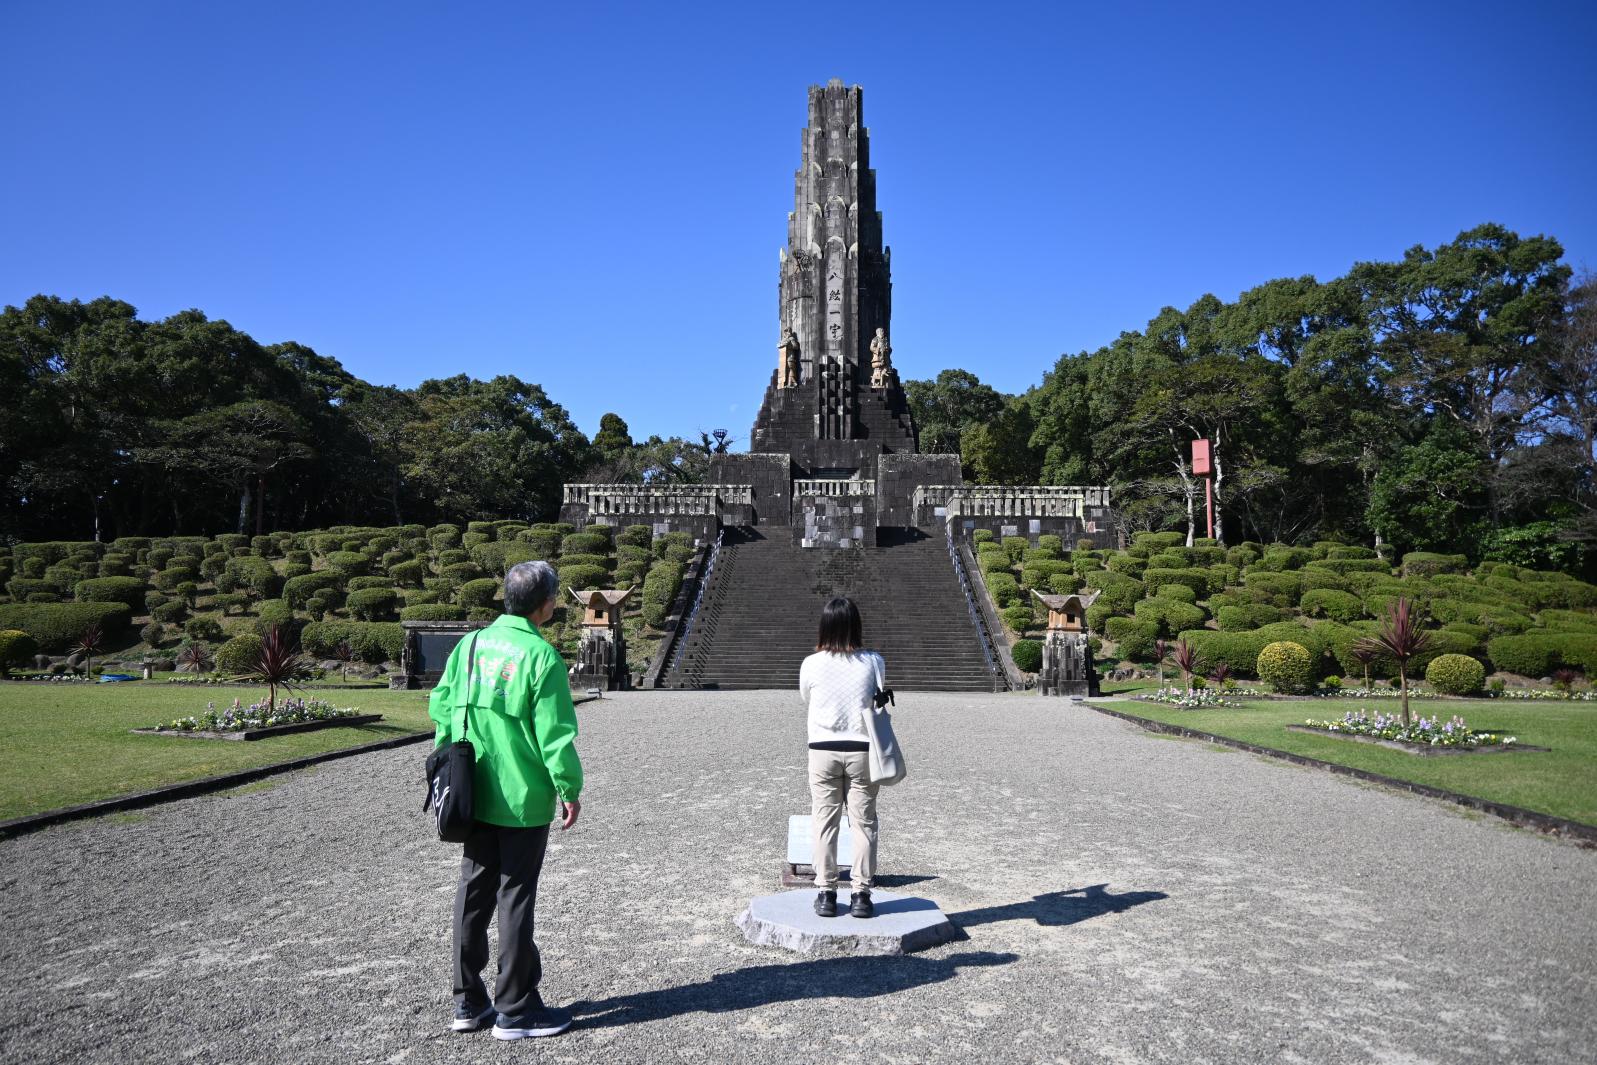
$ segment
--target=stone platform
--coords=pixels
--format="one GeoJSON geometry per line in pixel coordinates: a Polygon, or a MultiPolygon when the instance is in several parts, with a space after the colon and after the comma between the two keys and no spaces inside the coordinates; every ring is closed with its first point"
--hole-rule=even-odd
{"type": "Polygon", "coordinates": [[[878,890],[871,892],[876,914],[868,919],[857,919],[847,914],[848,891],[839,889],[839,916],[831,918],[818,917],[813,911],[815,890],[796,890],[755,897],[735,921],[747,940],[758,945],[777,946],[807,954],[852,955],[893,955],[913,953],[956,938],[957,929],[935,903],[927,899],[878,890]]]}

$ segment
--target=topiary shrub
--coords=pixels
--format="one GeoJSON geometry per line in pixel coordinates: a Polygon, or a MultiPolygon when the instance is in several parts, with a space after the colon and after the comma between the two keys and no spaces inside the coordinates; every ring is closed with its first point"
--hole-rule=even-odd
{"type": "MultiPolygon", "coordinates": [[[[565,536],[560,543],[560,555],[585,554],[596,554],[605,555],[609,553],[611,546],[610,536],[605,533],[590,530],[565,536]]],[[[593,530],[607,528],[603,526],[594,526],[593,530]]]]}
{"type": "Polygon", "coordinates": [[[226,572],[234,576],[240,586],[247,589],[261,599],[275,598],[280,594],[284,580],[276,573],[270,562],[256,556],[247,556],[231,559],[226,566],[226,572]]]}
{"type": "Polygon", "coordinates": [[[1115,643],[1119,657],[1127,660],[1142,661],[1151,660],[1155,656],[1154,642],[1159,636],[1158,622],[1117,616],[1105,620],[1104,635],[1115,643]]]}
{"type": "Polygon", "coordinates": [[[556,565],[562,585],[573,590],[580,590],[605,587],[609,584],[607,569],[602,566],[585,563],[568,564],[563,561],[556,565]]]}
{"type": "Polygon", "coordinates": [[[986,582],[988,590],[993,600],[1000,609],[1013,605],[1018,599],[1020,595],[1020,588],[1018,582],[1014,576],[1008,573],[991,573],[986,575],[986,582]]]}
{"type": "Polygon", "coordinates": [[[440,575],[458,584],[485,577],[484,573],[474,563],[463,562],[444,566],[440,571],[440,575]]]}
{"type": "Polygon", "coordinates": [[[330,566],[342,573],[346,577],[350,577],[367,574],[371,561],[364,555],[356,552],[346,551],[332,551],[327,556],[327,560],[330,566]]]}
{"type": "Polygon", "coordinates": [[[14,666],[26,663],[39,653],[39,643],[26,631],[15,629],[0,630],[0,675],[7,673],[14,666]]]}
{"type": "Polygon", "coordinates": [[[1266,645],[1260,652],[1255,665],[1255,671],[1261,680],[1269,684],[1274,691],[1291,694],[1305,694],[1311,689],[1313,682],[1313,660],[1309,650],[1300,644],[1288,641],[1278,641],[1266,645]]]}
{"type": "Polygon", "coordinates": [[[1356,596],[1350,593],[1329,588],[1317,588],[1304,592],[1299,602],[1300,609],[1309,616],[1327,618],[1345,624],[1361,618],[1364,614],[1363,602],[1356,596]]]}
{"type": "Polygon", "coordinates": [[[1451,695],[1470,695],[1480,691],[1485,679],[1486,672],[1482,663],[1471,657],[1448,653],[1434,658],[1425,669],[1425,680],[1435,691],[1451,695]]]}
{"type": "Polygon", "coordinates": [[[1310,549],[1276,544],[1265,548],[1260,558],[1253,565],[1257,570],[1279,572],[1298,570],[1314,559],[1314,554],[1310,549]]]}
{"type": "Polygon", "coordinates": [[[644,582],[642,612],[645,624],[657,629],[663,627],[669,615],[670,607],[680,587],[684,567],[679,563],[663,560],[658,562],[649,570],[644,582]]]}
{"type": "Polygon", "coordinates": [[[336,589],[342,587],[343,579],[340,574],[325,570],[290,578],[283,584],[282,597],[294,608],[303,608],[310,598],[325,590],[336,589]]]}
{"type": "Polygon", "coordinates": [[[1094,606],[1102,604],[1111,614],[1130,614],[1136,602],[1143,598],[1146,586],[1143,581],[1106,570],[1099,570],[1086,573],[1084,582],[1086,587],[1100,589],[1101,594],[1094,606]]]}
{"type": "Polygon", "coordinates": [[[1001,615],[1005,624],[1016,633],[1022,633],[1035,622],[1035,615],[1030,604],[1023,602],[1018,602],[1004,609],[1001,615]]]}
{"type": "Polygon", "coordinates": [[[1047,589],[1054,594],[1068,595],[1076,593],[1081,585],[1080,579],[1073,572],[1067,571],[1053,574],[1048,580],[1047,589]]]}
{"type": "Polygon", "coordinates": [[[104,634],[112,635],[126,629],[131,618],[131,609],[124,603],[33,603],[0,605],[0,630],[21,630],[32,636],[39,646],[41,653],[52,653],[69,649],[91,625],[98,625],[104,634]]]}
{"type": "Polygon", "coordinates": [[[388,574],[395,584],[405,587],[420,587],[428,574],[427,566],[424,562],[417,560],[411,560],[396,563],[388,567],[388,574]]]}
{"type": "Polygon", "coordinates": [[[639,524],[626,526],[616,534],[616,545],[647,549],[652,545],[653,533],[651,527],[647,525],[639,524]]]}
{"type": "Polygon", "coordinates": [[[1023,672],[1034,673],[1041,669],[1043,654],[1043,650],[1041,641],[1029,639],[1021,639],[1015,641],[1012,647],[1012,657],[1017,668],[1023,672]]]}
{"type": "Polygon", "coordinates": [[[398,602],[398,594],[391,588],[365,588],[350,593],[346,598],[345,605],[351,615],[358,620],[371,622],[388,620],[393,614],[398,602]]]}
{"type": "Polygon", "coordinates": [[[1521,635],[1507,635],[1494,638],[1488,641],[1488,656],[1497,670],[1534,678],[1545,676],[1551,673],[1558,660],[1557,649],[1546,632],[1521,635]]]}
{"type": "Polygon", "coordinates": [[[1207,598],[1211,591],[1219,591],[1220,587],[1211,587],[1212,579],[1210,573],[1206,570],[1194,568],[1174,569],[1166,567],[1157,567],[1151,565],[1142,572],[1142,580],[1146,587],[1154,588],[1172,584],[1184,585],[1193,591],[1195,598],[1207,598]]]}
{"type": "Polygon", "coordinates": [[[320,658],[334,658],[338,644],[347,642],[362,661],[373,663],[398,660],[402,653],[404,639],[403,630],[397,622],[385,623],[327,621],[308,624],[301,634],[301,644],[305,651],[320,658]]]}
{"type": "Polygon", "coordinates": [[[460,586],[455,596],[457,603],[464,608],[491,608],[500,588],[500,582],[491,578],[479,578],[465,583],[460,586]]]}
{"type": "Polygon", "coordinates": [[[1405,554],[1402,559],[1401,570],[1405,577],[1417,576],[1422,577],[1443,573],[1463,573],[1467,567],[1467,559],[1462,555],[1450,555],[1418,551],[1405,554]]]}
{"type": "Polygon", "coordinates": [[[212,616],[203,616],[189,619],[184,625],[184,632],[190,640],[212,642],[222,639],[224,634],[221,624],[212,616]]]}
{"type": "Polygon", "coordinates": [[[180,584],[194,580],[197,575],[194,569],[184,566],[175,565],[154,574],[150,582],[158,589],[165,591],[172,591],[180,584]]]}
{"type": "Polygon", "coordinates": [[[386,576],[368,575],[349,578],[345,590],[352,592],[374,588],[392,588],[392,579],[386,576]]]}
{"type": "MultiPolygon", "coordinates": [[[[157,621],[170,624],[177,624],[182,622],[188,614],[188,608],[187,603],[180,599],[174,599],[160,604],[150,611],[152,618],[157,621]]],[[[217,600],[233,599],[242,601],[242,597],[236,596],[216,596],[217,600]]],[[[225,604],[217,603],[219,607],[225,608],[225,604]]]]}
{"type": "Polygon", "coordinates": [[[1197,628],[1203,625],[1207,615],[1200,607],[1180,601],[1155,597],[1136,602],[1134,609],[1135,617],[1141,620],[1157,623],[1160,635],[1171,636],[1180,631],[1197,628]]]}
{"type": "Polygon", "coordinates": [[[1187,584],[1167,584],[1158,587],[1154,593],[1155,597],[1191,604],[1197,603],[1197,592],[1187,584]]]}
{"type": "Polygon", "coordinates": [[[216,670],[223,673],[236,675],[250,672],[259,657],[263,642],[261,636],[252,633],[237,635],[228,640],[217,649],[214,660],[216,670]]]}
{"type": "Polygon", "coordinates": [[[468,613],[467,608],[446,604],[420,604],[407,606],[401,609],[399,615],[401,621],[448,621],[465,620],[468,613]]]}
{"type": "Polygon", "coordinates": [[[1264,603],[1241,603],[1218,607],[1215,611],[1215,617],[1220,631],[1233,632],[1248,631],[1281,621],[1284,613],[1278,608],[1264,603]]]}
{"type": "Polygon", "coordinates": [[[1285,607],[1296,606],[1302,591],[1302,585],[1296,573],[1267,570],[1256,570],[1244,576],[1244,586],[1250,591],[1266,597],[1274,605],[1285,607]]]}

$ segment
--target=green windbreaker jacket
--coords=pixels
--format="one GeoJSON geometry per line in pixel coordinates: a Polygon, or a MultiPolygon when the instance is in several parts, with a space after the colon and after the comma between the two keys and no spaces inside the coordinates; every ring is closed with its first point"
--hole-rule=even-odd
{"type": "Polygon", "coordinates": [[[475,819],[505,827],[537,827],[555,820],[555,797],[568,801],[579,797],[584,775],[574,744],[578,728],[564,663],[559,654],[526,619],[505,614],[477,634],[475,664],[466,664],[473,634],[467,634],[453,650],[439,683],[430,695],[429,714],[436,724],[435,748],[465,736],[475,746],[475,819]],[[470,707],[469,728],[464,728],[467,702],[470,707]]]}

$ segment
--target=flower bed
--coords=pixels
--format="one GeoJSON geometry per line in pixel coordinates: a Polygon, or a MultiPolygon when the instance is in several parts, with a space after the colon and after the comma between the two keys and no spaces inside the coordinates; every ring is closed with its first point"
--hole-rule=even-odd
{"type": "MultiPolygon", "coordinates": [[[[1400,698],[1402,693],[1399,689],[1390,687],[1374,687],[1370,688],[1354,687],[1323,688],[1315,693],[1317,697],[1332,699],[1400,698]]],[[[1410,687],[1408,694],[1410,699],[1433,699],[1443,697],[1438,693],[1429,689],[1410,687]]]]}
{"type": "Polygon", "coordinates": [[[1590,690],[1580,691],[1542,689],[1505,689],[1499,692],[1491,692],[1485,693],[1491,697],[1512,700],[1534,701],[1539,700],[1585,701],[1597,701],[1597,691],[1590,690]]]}
{"type": "Polygon", "coordinates": [[[1221,693],[1210,689],[1197,689],[1189,690],[1177,687],[1160,688],[1156,692],[1139,695],[1138,700],[1173,706],[1184,709],[1241,708],[1242,703],[1226,699],[1221,693]]]}
{"type": "Polygon", "coordinates": [[[175,719],[154,729],[160,732],[199,732],[222,733],[250,731],[283,726],[343,720],[362,716],[356,707],[339,708],[321,699],[291,698],[280,701],[272,709],[265,703],[256,703],[245,707],[235,698],[232,705],[219,712],[214,703],[208,703],[205,714],[175,719]]]}
{"type": "Polygon", "coordinates": [[[1306,721],[1302,728],[1426,747],[1467,748],[1515,745],[1516,737],[1471,730],[1461,716],[1455,715],[1444,723],[1439,716],[1416,718],[1406,727],[1399,716],[1360,709],[1346,712],[1339,721],[1306,721]]]}

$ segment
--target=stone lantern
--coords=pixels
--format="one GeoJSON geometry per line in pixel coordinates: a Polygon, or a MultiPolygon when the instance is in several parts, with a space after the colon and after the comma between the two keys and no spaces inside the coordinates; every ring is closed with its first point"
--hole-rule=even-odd
{"type": "Polygon", "coordinates": [[[625,641],[622,626],[624,606],[633,594],[633,588],[622,590],[571,590],[570,594],[583,607],[582,636],[576,663],[572,668],[571,681],[573,687],[598,688],[602,690],[622,690],[628,687],[625,641]]]}
{"type": "Polygon", "coordinates": [[[1038,676],[1039,692],[1044,695],[1090,696],[1099,694],[1098,678],[1093,666],[1086,615],[1087,609],[1101,592],[1095,590],[1087,594],[1058,595],[1041,593],[1034,590],[1033,595],[1048,609],[1048,621],[1043,650],[1042,666],[1038,676]]]}

